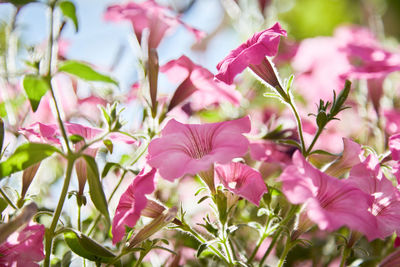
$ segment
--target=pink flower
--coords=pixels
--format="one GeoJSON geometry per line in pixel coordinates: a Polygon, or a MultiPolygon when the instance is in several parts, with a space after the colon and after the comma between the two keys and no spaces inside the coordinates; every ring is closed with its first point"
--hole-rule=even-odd
{"type": "Polygon", "coordinates": [[[30,142],[45,143],[56,144],[60,144],[60,142],[58,138],[59,137],[58,128],[56,124],[46,124],[38,122],[37,122],[25,128],[20,128],[19,133],[23,134],[30,142]]]}
{"type": "Polygon", "coordinates": [[[290,148],[278,145],[271,141],[267,140],[259,140],[257,141],[252,141],[249,146],[250,154],[253,159],[258,161],[271,162],[284,165],[290,162],[290,148]]]}
{"type": "Polygon", "coordinates": [[[43,252],[43,239],[45,231],[44,225],[32,223],[29,223],[24,229],[19,232],[15,232],[8,237],[6,241],[0,245],[0,266],[14,266],[35,267],[40,265],[36,262],[39,262],[44,259],[45,256],[43,252]]]}
{"type": "Polygon", "coordinates": [[[146,207],[147,203],[147,199],[145,195],[150,194],[154,191],[154,180],[156,169],[152,168],[149,172],[146,172],[146,174],[144,169],[139,173],[131,184],[128,188],[122,195],[118,204],[115,215],[113,219],[112,225],[113,245],[121,241],[125,233],[125,226],[134,227],[141,215],[142,210],[146,207]]]}
{"type": "Polygon", "coordinates": [[[391,110],[385,110],[383,113],[384,117],[386,121],[385,126],[385,131],[390,135],[392,135],[400,132],[400,111],[393,109],[389,109],[391,110]]]}
{"type": "Polygon", "coordinates": [[[371,204],[369,208],[370,213],[375,217],[378,225],[379,237],[382,239],[396,232],[400,233],[400,192],[383,174],[380,168],[378,159],[371,154],[364,162],[357,165],[352,168],[348,180],[355,186],[364,192],[372,196],[374,200],[371,204]]]}
{"type": "Polygon", "coordinates": [[[234,86],[230,86],[216,80],[214,80],[214,75],[209,71],[199,65],[195,64],[187,57],[183,55],[179,59],[170,61],[160,68],[160,71],[165,73],[172,82],[180,83],[171,100],[168,109],[169,111],[181,103],[190,96],[192,100],[191,106],[194,110],[198,110],[207,107],[207,106],[225,101],[228,101],[238,107],[241,97],[240,93],[236,91],[234,86]]]}
{"type": "Polygon", "coordinates": [[[228,84],[232,84],[235,76],[243,71],[246,67],[250,67],[252,70],[269,84],[274,87],[278,86],[279,82],[275,74],[271,63],[264,57],[268,56],[271,57],[277,54],[280,36],[286,36],[286,31],[282,28],[278,22],[274,26],[261,32],[255,34],[248,40],[237,48],[233,50],[217,65],[218,73],[215,77],[220,80],[228,84]]]}
{"type": "Polygon", "coordinates": [[[258,206],[261,198],[268,190],[266,186],[260,173],[252,168],[244,164],[236,162],[231,162],[230,164],[222,165],[218,165],[214,168],[219,179],[225,187],[232,192],[244,198],[258,206]]]}
{"type": "Polygon", "coordinates": [[[297,150],[293,157],[293,164],[285,169],[280,178],[283,183],[282,188],[285,195],[290,202],[294,204],[300,204],[305,203],[307,216],[312,221],[318,224],[319,228],[323,230],[333,231],[345,225],[352,229],[366,234],[370,240],[375,238],[377,234],[376,229],[376,222],[373,217],[368,211],[372,200],[370,196],[354,186],[348,180],[342,180],[329,176],[310,165],[297,150]]]}
{"type": "Polygon", "coordinates": [[[400,159],[400,133],[398,134],[397,134],[390,136],[389,141],[389,148],[391,152],[392,158],[394,160],[399,161],[400,159]]]}
{"type": "Polygon", "coordinates": [[[178,17],[171,14],[171,10],[166,7],[158,5],[154,0],[148,0],[140,3],[130,2],[125,4],[109,6],[105,14],[105,19],[113,21],[127,20],[131,22],[138,41],[141,42],[143,30],[149,29],[149,48],[155,48],[158,46],[165,34],[170,34],[179,24],[183,26],[192,33],[193,33],[197,41],[204,37],[205,33],[189,26],[178,17]]]}
{"type": "Polygon", "coordinates": [[[186,174],[190,174],[194,175],[202,171],[206,171],[211,167],[213,163],[220,163],[222,164],[230,162],[233,158],[242,156],[247,152],[249,143],[247,139],[242,134],[250,131],[250,121],[249,117],[244,117],[240,119],[218,123],[200,124],[183,124],[173,119],[168,122],[161,133],[161,137],[153,140],[149,145],[148,152],[148,164],[157,169],[162,177],[171,181],[186,174]]]}

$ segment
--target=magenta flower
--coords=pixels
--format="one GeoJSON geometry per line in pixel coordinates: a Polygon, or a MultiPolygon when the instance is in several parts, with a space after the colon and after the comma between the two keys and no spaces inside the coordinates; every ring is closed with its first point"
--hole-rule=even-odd
{"type": "Polygon", "coordinates": [[[230,164],[222,165],[217,165],[215,169],[217,176],[222,183],[227,189],[236,194],[244,198],[258,206],[262,196],[269,191],[268,190],[260,173],[256,170],[244,164],[236,162],[231,162],[230,164]]]}
{"type": "Polygon", "coordinates": [[[394,160],[399,161],[400,159],[400,133],[398,134],[397,134],[390,136],[389,143],[389,148],[391,152],[392,158],[394,160]]]}
{"type": "Polygon", "coordinates": [[[241,98],[240,92],[236,91],[234,86],[230,86],[224,83],[214,80],[214,75],[206,69],[194,63],[187,57],[183,55],[178,59],[170,61],[160,68],[160,71],[165,73],[172,82],[180,83],[171,100],[168,109],[169,111],[181,103],[191,95],[191,106],[195,111],[206,107],[210,105],[219,103],[225,101],[229,101],[234,105],[238,106],[241,98]]]}
{"type": "Polygon", "coordinates": [[[329,176],[310,165],[297,150],[293,157],[293,165],[286,168],[280,177],[283,183],[282,188],[285,195],[290,202],[294,204],[300,204],[305,203],[306,207],[306,213],[309,219],[317,224],[321,230],[325,230],[332,231],[346,225],[351,229],[359,231],[366,234],[370,240],[375,238],[377,234],[375,218],[368,212],[372,200],[370,196],[354,186],[348,180],[342,180],[329,176]]]}
{"type": "Polygon", "coordinates": [[[247,139],[241,134],[249,132],[251,127],[249,117],[244,117],[240,119],[218,123],[200,124],[183,124],[173,119],[168,122],[161,133],[161,137],[153,140],[149,145],[148,152],[148,164],[157,169],[162,177],[171,181],[186,174],[190,174],[194,175],[202,171],[206,171],[215,163],[219,163],[224,164],[230,162],[233,158],[242,156],[247,152],[249,143],[247,139]]]}
{"type": "MultiPolygon", "coordinates": [[[[352,168],[348,180],[355,186],[364,192],[372,196],[374,200],[370,205],[369,210],[372,215],[375,216],[378,225],[379,237],[382,239],[396,232],[400,233],[400,193],[398,189],[394,187],[391,181],[384,176],[380,168],[378,159],[371,154],[364,162],[357,165],[352,168]]],[[[369,236],[369,239],[373,239],[374,236],[369,236]]]]}
{"type": "Polygon", "coordinates": [[[113,219],[112,225],[113,245],[121,241],[125,233],[125,226],[134,227],[141,215],[142,210],[146,207],[147,203],[147,199],[145,195],[150,194],[154,191],[154,180],[156,169],[152,168],[149,172],[146,172],[146,174],[144,169],[139,173],[131,184],[128,188],[122,195],[118,204],[115,215],[113,219]]]}
{"type": "Polygon", "coordinates": [[[197,41],[201,39],[205,36],[205,33],[191,27],[185,23],[178,17],[174,16],[169,8],[159,5],[153,0],[148,0],[140,3],[130,2],[125,4],[109,6],[105,14],[105,19],[113,21],[127,20],[131,22],[133,28],[138,41],[141,42],[143,30],[149,29],[149,39],[148,43],[150,48],[155,48],[158,46],[165,34],[170,34],[179,24],[183,26],[192,33],[193,33],[197,41]]]}
{"type": "Polygon", "coordinates": [[[281,86],[271,64],[265,57],[267,56],[271,57],[277,54],[280,36],[286,36],[286,31],[282,28],[278,22],[274,26],[261,32],[255,34],[248,40],[237,48],[233,50],[217,65],[218,73],[215,77],[220,80],[228,84],[232,84],[235,76],[243,71],[246,67],[250,67],[254,72],[269,84],[275,88],[277,86],[281,86]]]}
{"type": "Polygon", "coordinates": [[[45,256],[43,252],[43,239],[45,231],[44,225],[32,223],[29,223],[24,229],[19,232],[15,232],[9,236],[5,242],[0,245],[0,266],[12,266],[37,267],[40,265],[36,262],[39,262],[44,259],[45,256]]]}

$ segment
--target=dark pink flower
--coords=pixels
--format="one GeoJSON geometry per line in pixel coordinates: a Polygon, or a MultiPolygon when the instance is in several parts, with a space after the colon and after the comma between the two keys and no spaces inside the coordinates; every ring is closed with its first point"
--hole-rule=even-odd
{"type": "Polygon", "coordinates": [[[390,136],[389,141],[389,148],[391,152],[392,158],[394,160],[399,161],[400,159],[400,133],[398,134],[397,134],[390,136]]]}
{"type": "Polygon", "coordinates": [[[170,110],[181,103],[191,95],[191,107],[195,110],[201,109],[213,104],[219,103],[224,101],[228,101],[237,106],[238,106],[241,98],[240,92],[236,91],[234,86],[230,86],[214,79],[214,75],[206,69],[194,63],[187,57],[183,55],[178,59],[170,61],[160,68],[160,71],[165,73],[172,82],[180,83],[179,87],[176,90],[170,102],[168,109],[170,110]]]}
{"type": "Polygon", "coordinates": [[[19,133],[23,134],[26,138],[28,140],[31,142],[44,143],[56,144],[60,144],[60,142],[58,138],[59,136],[58,128],[56,124],[46,124],[38,122],[36,122],[28,127],[19,129],[19,133]]]}
{"type": "Polygon", "coordinates": [[[158,5],[154,0],[148,0],[140,3],[130,2],[125,4],[109,6],[105,14],[105,19],[113,21],[127,20],[131,22],[136,36],[139,42],[141,42],[143,30],[149,29],[149,48],[155,48],[158,46],[165,34],[172,32],[178,25],[182,25],[194,35],[197,41],[201,39],[205,36],[205,33],[189,26],[178,17],[173,15],[171,10],[166,7],[158,5]]]}
{"type": "Polygon", "coordinates": [[[112,225],[113,245],[121,241],[125,233],[125,225],[133,228],[136,224],[141,215],[142,210],[144,210],[147,204],[147,199],[145,195],[150,194],[154,191],[154,180],[156,169],[152,168],[149,172],[146,172],[146,174],[144,169],[139,173],[131,184],[128,188],[122,195],[118,204],[115,215],[113,219],[112,225]]]}
{"type": "Polygon", "coordinates": [[[259,205],[260,200],[263,195],[268,192],[267,188],[260,173],[256,170],[244,164],[236,162],[231,162],[230,164],[222,165],[217,165],[215,169],[217,176],[221,182],[227,189],[236,194],[248,200],[256,205],[259,205]]]}
{"type": "Polygon", "coordinates": [[[43,252],[43,239],[45,231],[44,225],[32,223],[30,223],[22,230],[18,232],[15,232],[9,236],[5,242],[0,245],[0,266],[12,266],[37,267],[40,265],[36,262],[39,262],[43,260],[45,256],[43,252]]]}
{"type": "Polygon", "coordinates": [[[279,86],[279,80],[278,80],[271,64],[265,57],[267,56],[271,57],[277,54],[280,36],[286,36],[286,31],[282,28],[278,22],[274,26],[261,32],[255,34],[248,40],[237,48],[233,50],[217,65],[218,73],[215,77],[220,80],[228,84],[232,84],[235,76],[243,71],[246,67],[250,67],[253,71],[269,84],[274,87],[279,86]]]}
{"type": "MultiPolygon", "coordinates": [[[[353,167],[350,173],[348,180],[355,186],[373,197],[374,199],[369,208],[370,213],[375,217],[378,225],[379,237],[382,239],[396,232],[400,233],[400,193],[397,188],[393,186],[392,182],[384,176],[380,168],[378,159],[371,154],[365,161],[353,167]]],[[[373,239],[372,236],[368,239],[373,239]]]]}
{"type": "Polygon", "coordinates": [[[251,127],[249,117],[244,117],[240,119],[218,123],[200,124],[182,124],[173,119],[168,122],[161,133],[161,137],[153,140],[149,145],[148,164],[157,169],[162,177],[171,181],[186,174],[190,174],[194,175],[202,171],[206,171],[215,163],[220,163],[222,164],[230,162],[233,158],[242,156],[247,152],[249,143],[247,139],[241,134],[249,132],[251,127]]]}
{"type": "Polygon", "coordinates": [[[300,204],[305,203],[306,206],[305,211],[309,219],[314,222],[323,230],[333,231],[345,225],[351,229],[359,231],[367,235],[370,240],[376,238],[377,234],[376,226],[376,222],[373,216],[368,211],[373,198],[354,186],[348,180],[340,180],[330,176],[322,172],[310,165],[297,150],[293,157],[293,165],[286,168],[280,177],[283,183],[282,190],[289,201],[294,204],[300,204]]]}

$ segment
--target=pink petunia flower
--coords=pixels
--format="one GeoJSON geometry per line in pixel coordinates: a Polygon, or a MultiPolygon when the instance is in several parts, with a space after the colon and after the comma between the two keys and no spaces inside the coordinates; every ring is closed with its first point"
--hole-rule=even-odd
{"type": "Polygon", "coordinates": [[[247,66],[251,69],[262,79],[274,88],[281,85],[272,64],[266,57],[267,56],[271,57],[277,54],[280,36],[286,36],[286,32],[277,22],[274,26],[261,32],[255,34],[244,43],[237,48],[233,50],[217,65],[218,73],[215,77],[220,80],[228,84],[232,84],[235,76],[243,71],[247,66]]]}
{"type": "Polygon", "coordinates": [[[32,223],[30,223],[22,230],[18,232],[15,232],[8,237],[6,241],[0,245],[0,266],[12,266],[37,267],[40,265],[36,262],[39,262],[44,259],[45,256],[43,252],[43,239],[45,231],[44,225],[32,223]]]}
{"type": "Polygon", "coordinates": [[[169,34],[179,25],[183,26],[192,33],[193,33],[197,41],[201,39],[205,36],[205,33],[201,31],[191,27],[182,21],[178,16],[174,16],[169,8],[159,5],[153,0],[148,0],[140,3],[130,2],[125,4],[109,6],[105,14],[105,19],[115,21],[127,20],[131,22],[133,28],[138,41],[141,42],[144,29],[149,29],[149,35],[148,46],[151,48],[157,48],[164,36],[164,35],[169,34]]]}
{"type": "Polygon", "coordinates": [[[199,110],[213,104],[220,103],[227,100],[237,107],[239,105],[241,98],[241,94],[237,91],[236,91],[234,86],[230,86],[217,80],[214,80],[214,75],[208,70],[194,63],[187,57],[183,55],[178,59],[170,61],[161,67],[160,71],[165,73],[172,82],[180,83],[179,87],[176,90],[169,104],[168,110],[172,109],[189,97],[191,97],[191,108],[195,110],[199,110]]]}
{"type": "Polygon", "coordinates": [[[388,135],[392,135],[400,132],[400,111],[394,109],[384,110],[383,115],[384,117],[386,122],[385,125],[385,130],[388,135]]]}
{"type": "Polygon", "coordinates": [[[370,240],[376,238],[377,234],[376,222],[373,216],[368,212],[372,199],[369,195],[354,186],[348,180],[340,180],[323,173],[309,164],[297,150],[293,157],[293,164],[285,169],[280,178],[283,183],[282,190],[289,201],[294,204],[300,204],[305,203],[305,212],[310,220],[314,222],[323,230],[333,231],[345,225],[351,229],[359,231],[367,235],[370,240]]]}
{"type": "Polygon", "coordinates": [[[370,213],[375,217],[378,225],[379,237],[382,239],[396,232],[400,233],[400,193],[398,189],[394,187],[391,181],[384,176],[380,168],[378,159],[374,155],[369,155],[365,161],[353,167],[351,171],[348,179],[352,184],[366,193],[372,196],[374,200],[369,209],[370,213]]]}
{"type": "Polygon", "coordinates": [[[146,173],[144,168],[136,177],[129,187],[122,195],[118,204],[115,215],[113,219],[112,225],[113,245],[121,241],[125,233],[125,226],[134,227],[136,224],[147,204],[147,199],[145,195],[150,194],[154,191],[154,180],[156,169],[152,168],[151,170],[146,173]]]}
{"type": "Polygon", "coordinates": [[[161,176],[166,179],[172,181],[186,174],[190,174],[194,175],[202,171],[207,171],[215,163],[220,163],[222,164],[230,162],[233,158],[242,156],[247,152],[249,143],[247,139],[241,134],[249,132],[251,127],[249,117],[245,117],[235,120],[218,123],[200,124],[183,124],[173,119],[169,121],[162,131],[160,137],[151,141],[148,150],[149,153],[147,162],[151,166],[158,169],[161,176]]]}
{"type": "Polygon", "coordinates": [[[217,176],[221,182],[227,189],[236,194],[244,198],[258,206],[262,196],[269,191],[268,190],[260,173],[256,170],[244,164],[237,162],[231,162],[230,164],[222,165],[217,165],[215,169],[217,176]]]}

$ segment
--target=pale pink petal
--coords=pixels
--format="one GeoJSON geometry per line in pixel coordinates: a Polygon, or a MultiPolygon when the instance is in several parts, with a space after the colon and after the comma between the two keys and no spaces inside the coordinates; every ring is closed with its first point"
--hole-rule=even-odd
{"type": "Polygon", "coordinates": [[[309,218],[316,223],[323,230],[333,231],[345,225],[351,229],[359,231],[365,234],[370,241],[378,236],[376,220],[368,211],[372,198],[361,190],[354,186],[348,181],[342,180],[329,176],[310,165],[297,150],[293,157],[293,165],[286,168],[279,178],[283,181],[282,189],[285,195],[291,203],[296,204],[306,203],[306,211],[309,218]]]}
{"type": "Polygon", "coordinates": [[[277,54],[280,36],[286,36],[286,31],[282,29],[278,22],[274,26],[261,32],[255,34],[248,40],[237,48],[233,50],[217,65],[218,73],[215,77],[220,80],[228,84],[232,84],[235,76],[243,71],[247,67],[250,65],[259,65],[264,60],[265,56],[271,57],[277,54]]]}
{"type": "Polygon", "coordinates": [[[173,119],[168,122],[161,133],[161,137],[155,139],[150,143],[148,148],[149,154],[147,160],[149,165],[158,169],[162,177],[168,180],[172,180],[180,177],[186,174],[196,174],[201,171],[205,171],[209,169],[214,162],[219,163],[228,163],[232,158],[242,156],[247,152],[248,146],[248,141],[242,134],[250,131],[250,121],[248,117],[244,117],[240,119],[218,123],[202,124],[182,124],[173,119]]]}
{"type": "Polygon", "coordinates": [[[224,165],[216,165],[215,170],[219,179],[225,187],[234,193],[248,200],[258,206],[262,196],[268,191],[260,173],[257,171],[244,164],[236,162],[231,162],[230,164],[224,165]]]}
{"type": "Polygon", "coordinates": [[[154,168],[145,173],[145,169],[142,170],[136,177],[132,183],[128,188],[122,195],[118,204],[115,215],[113,219],[112,225],[113,245],[121,241],[125,233],[125,226],[134,227],[141,215],[141,211],[146,207],[147,199],[144,195],[151,194],[154,190],[154,178],[156,170],[154,168]]]}

